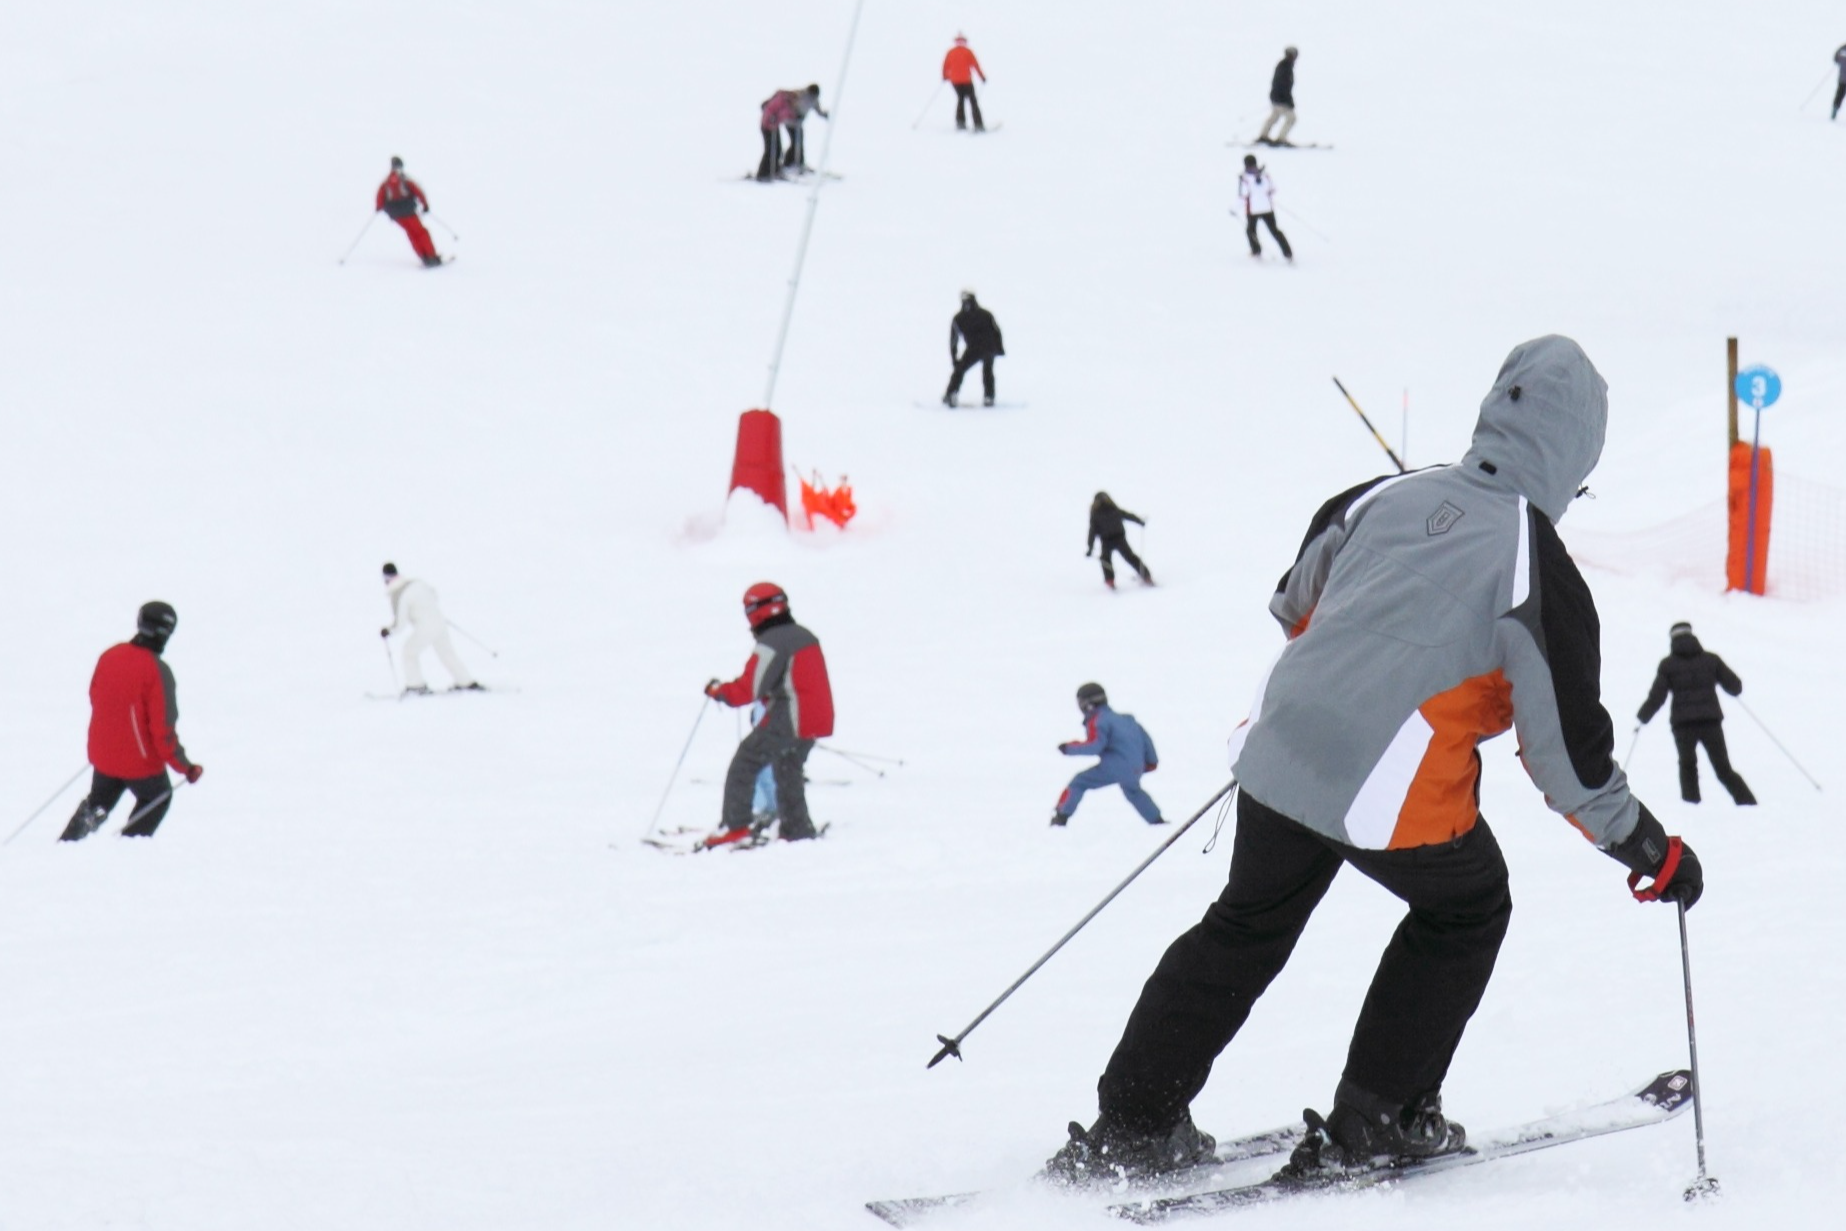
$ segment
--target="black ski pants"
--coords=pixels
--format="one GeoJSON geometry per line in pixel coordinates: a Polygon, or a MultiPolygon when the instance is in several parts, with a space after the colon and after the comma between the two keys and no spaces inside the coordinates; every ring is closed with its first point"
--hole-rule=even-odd
{"type": "Polygon", "coordinates": [[[780,128],[766,128],[761,131],[764,149],[756,176],[759,181],[771,180],[777,173],[782,151],[781,133],[780,128]]]}
{"type": "Polygon", "coordinates": [[[953,83],[957,101],[956,114],[956,128],[961,129],[966,127],[965,108],[972,111],[973,126],[976,131],[984,131],[984,122],[972,82],[967,83],[953,83]]]}
{"type": "Polygon", "coordinates": [[[775,782],[780,820],[779,836],[792,841],[816,836],[805,796],[805,763],[816,741],[797,738],[785,716],[774,708],[739,745],[726,775],[720,825],[727,830],[750,826],[753,817],[752,804],[756,779],[765,766],[771,766],[775,782]]]}
{"type": "Polygon", "coordinates": [[[60,841],[75,841],[89,835],[116,806],[125,792],[131,792],[135,802],[134,812],[139,815],[122,831],[124,836],[153,836],[170,807],[172,785],[165,772],[139,779],[125,780],[93,771],[92,787],[60,837],[60,841]]]}
{"type": "Polygon", "coordinates": [[[1714,772],[1738,805],[1753,804],[1757,802],[1748,785],[1730,764],[1721,720],[1675,724],[1672,729],[1679,756],[1679,768],[1682,799],[1688,802],[1700,803],[1701,797],[1696,751],[1699,745],[1703,744],[1714,772]]]}
{"type": "Polygon", "coordinates": [[[977,363],[982,365],[982,384],[984,396],[990,398],[995,397],[994,354],[983,354],[970,350],[965,350],[960,357],[954,359],[953,371],[945,395],[958,394],[966,374],[977,363]]]}
{"type": "Polygon", "coordinates": [[[803,125],[798,123],[786,126],[786,142],[787,152],[781,162],[784,169],[805,169],[805,142],[803,125]]]}
{"type": "Polygon", "coordinates": [[[1292,259],[1292,251],[1285,236],[1278,228],[1273,211],[1248,215],[1246,233],[1252,255],[1260,256],[1262,252],[1257,233],[1257,225],[1260,220],[1265,223],[1285,258],[1292,259]]]}
{"type": "Polygon", "coordinates": [[[1843,100],[1846,100],[1846,75],[1843,75],[1837,86],[1832,105],[1832,112],[1836,117],[1843,100]]]}
{"type": "Polygon", "coordinates": [[[1512,911],[1507,871],[1500,849],[1484,818],[1456,842],[1401,850],[1360,850],[1321,836],[1240,791],[1228,885],[1198,924],[1174,941],[1147,982],[1098,1087],[1102,1111],[1134,1129],[1162,1133],[1175,1124],[1205,1084],[1214,1060],[1242,1027],[1254,1004],[1286,963],[1309,918],[1343,863],[1350,863],[1411,907],[1386,947],[1355,1027],[1343,1077],[1380,1098],[1406,1103],[1441,1086],[1456,1047],[1488,983],[1512,911]]]}
{"type": "Polygon", "coordinates": [[[1137,574],[1145,579],[1149,575],[1145,565],[1132,549],[1124,535],[1104,536],[1100,541],[1102,574],[1106,583],[1113,585],[1115,576],[1112,558],[1113,554],[1120,554],[1124,560],[1137,574]]]}

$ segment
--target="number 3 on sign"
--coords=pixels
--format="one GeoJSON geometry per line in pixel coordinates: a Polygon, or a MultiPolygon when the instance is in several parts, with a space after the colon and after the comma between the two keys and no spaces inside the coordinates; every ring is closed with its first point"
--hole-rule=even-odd
{"type": "Polygon", "coordinates": [[[1754,365],[1740,371],[1737,375],[1734,388],[1739,398],[1759,411],[1772,405],[1778,400],[1782,389],[1781,378],[1771,369],[1762,365],[1754,365]]]}

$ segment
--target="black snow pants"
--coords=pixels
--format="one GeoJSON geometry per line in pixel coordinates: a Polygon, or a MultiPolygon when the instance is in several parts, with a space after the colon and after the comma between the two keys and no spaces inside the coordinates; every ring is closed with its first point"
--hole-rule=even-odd
{"type": "Polygon", "coordinates": [[[805,137],[803,125],[798,123],[786,126],[786,139],[787,152],[782,161],[782,167],[787,170],[805,170],[805,137]]]}
{"type": "Polygon", "coordinates": [[[102,824],[125,792],[132,792],[137,816],[123,831],[123,836],[152,836],[163,820],[170,806],[172,785],[165,772],[136,780],[125,780],[93,771],[92,786],[60,837],[60,841],[76,841],[86,837],[102,824]]]}
{"type": "Polygon", "coordinates": [[[959,358],[955,358],[951,377],[944,396],[958,394],[965,376],[977,363],[982,365],[982,384],[984,396],[989,399],[995,397],[994,354],[983,354],[966,349],[959,358]]]}
{"type": "Polygon", "coordinates": [[[1757,801],[1747,784],[1731,765],[1720,721],[1675,724],[1672,729],[1679,756],[1679,768],[1682,799],[1696,804],[1701,798],[1696,750],[1700,743],[1704,745],[1713,770],[1737,805],[1754,805],[1757,801]]]}
{"type": "Polygon", "coordinates": [[[984,130],[984,122],[972,82],[967,83],[954,83],[954,90],[957,98],[956,117],[956,128],[961,129],[966,127],[965,109],[971,109],[974,129],[978,132],[984,130]]]}
{"type": "Polygon", "coordinates": [[[769,181],[777,175],[782,154],[781,132],[779,128],[767,128],[762,130],[763,152],[755,179],[762,181],[769,181]]]}
{"type": "Polygon", "coordinates": [[[779,836],[790,841],[815,837],[815,831],[805,797],[804,765],[814,745],[814,740],[797,738],[786,712],[774,707],[739,745],[726,775],[720,825],[725,831],[749,826],[753,819],[752,804],[756,780],[765,765],[773,767],[780,821],[779,836]]]}
{"type": "Polygon", "coordinates": [[[1266,223],[1270,233],[1274,238],[1285,258],[1292,260],[1292,251],[1286,237],[1278,228],[1273,211],[1248,215],[1246,233],[1252,256],[1260,256],[1262,251],[1257,234],[1257,225],[1259,221],[1266,223]]]}
{"type": "Polygon", "coordinates": [[[1846,75],[1843,75],[1837,86],[1832,105],[1832,113],[1836,118],[1843,100],[1846,100],[1846,75]]]}
{"type": "Polygon", "coordinates": [[[1171,944],[1144,988],[1098,1087],[1102,1111],[1135,1129],[1162,1133],[1175,1124],[1204,1085],[1215,1059],[1238,1032],[1256,1002],[1287,961],[1303,929],[1343,862],[1351,864],[1411,907],[1383,953],[1350,1043],[1344,1079],[1384,1099],[1406,1102],[1440,1088],[1456,1048],[1490,978],[1512,912],[1507,872],[1499,847],[1484,818],[1454,843],[1399,850],[1360,850],[1322,837],[1240,791],[1228,886],[1199,923],[1171,944]]]}
{"type": "Polygon", "coordinates": [[[1137,575],[1146,580],[1151,580],[1151,576],[1146,566],[1129,545],[1125,535],[1104,536],[1100,541],[1102,574],[1107,585],[1113,586],[1115,578],[1112,556],[1119,553],[1126,563],[1134,569],[1137,575]]]}

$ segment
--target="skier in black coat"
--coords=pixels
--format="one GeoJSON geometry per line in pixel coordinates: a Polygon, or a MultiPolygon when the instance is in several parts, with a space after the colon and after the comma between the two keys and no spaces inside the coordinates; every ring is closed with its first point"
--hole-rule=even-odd
{"type": "Polygon", "coordinates": [[[1269,97],[1272,109],[1256,141],[1260,144],[1289,145],[1288,135],[1295,121],[1295,105],[1293,97],[1294,69],[1298,49],[1289,45],[1275,68],[1269,97]],[[1269,129],[1281,120],[1281,128],[1272,140],[1269,129]]]}
{"type": "Polygon", "coordinates": [[[1713,769],[1737,805],[1754,805],[1757,801],[1748,786],[1730,764],[1722,730],[1723,714],[1717,695],[1718,686],[1734,697],[1741,693],[1742,681],[1717,655],[1703,649],[1688,623],[1680,622],[1670,628],[1671,654],[1660,662],[1654,682],[1637,716],[1640,725],[1649,722],[1671,695],[1670,723],[1678,751],[1682,799],[1690,803],[1700,802],[1696,748],[1703,743],[1713,769]]]}
{"type": "Polygon", "coordinates": [[[1107,492],[1099,491],[1094,497],[1090,511],[1089,534],[1086,559],[1093,553],[1098,542],[1102,545],[1101,567],[1105,584],[1114,590],[1115,582],[1112,554],[1120,554],[1145,584],[1153,585],[1152,573],[1127,543],[1125,521],[1145,525],[1144,519],[1117,506],[1107,492]]]}
{"type": "Polygon", "coordinates": [[[994,359],[1005,353],[1001,333],[993,314],[978,304],[974,292],[965,289],[961,295],[961,308],[951,322],[950,349],[953,371],[942,402],[952,408],[957,406],[960,387],[965,374],[977,363],[982,364],[983,405],[991,407],[995,401],[994,359]],[[958,340],[963,349],[957,354],[958,340]]]}

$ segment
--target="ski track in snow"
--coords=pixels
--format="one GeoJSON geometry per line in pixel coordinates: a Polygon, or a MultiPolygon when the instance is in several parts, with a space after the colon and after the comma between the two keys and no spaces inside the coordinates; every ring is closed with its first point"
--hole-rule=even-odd
{"type": "MultiPolygon", "coordinates": [[[[1094,1112],[1094,1082],[1144,977],[1220,888],[1229,847],[1191,834],[935,1071],[923,1062],[1158,842],[1111,791],[1050,832],[1080,681],[1097,678],[1154,733],[1164,760],[1146,785],[1170,815],[1186,815],[1225,779],[1223,743],[1279,641],[1264,604],[1320,502],[1389,465],[1327,380],[1336,372],[1393,442],[1408,387],[1413,465],[1456,458],[1505,351],[1544,331],[1577,336],[1611,384],[1609,445],[1562,535],[1646,527],[1723,493],[1722,338],[1787,382],[1763,429],[1787,471],[1829,481],[1846,455],[1838,329],[1840,131],[1802,97],[1842,37],[1830,5],[1692,3],[1669,25],[1651,7],[1563,0],[1455,13],[1435,0],[1265,10],[1001,0],[969,23],[1004,140],[942,141],[951,99],[910,130],[963,10],[937,2],[867,6],[777,394],[791,468],[850,475],[863,513],[851,532],[787,536],[722,496],[737,414],[759,398],[808,193],[740,192],[722,177],[757,156],[756,105],[773,88],[834,80],[850,6],[231,5],[88,2],[13,13],[2,41],[6,461],[0,811],[9,830],[82,760],[90,668],[151,596],[174,602],[182,737],[208,773],[179,796],[157,841],[55,844],[74,791],[0,855],[1,1222],[26,1229],[872,1229],[864,1200],[1016,1183],[1094,1112]],[[750,650],[737,596],[764,576],[782,582],[834,668],[842,747],[904,757],[908,765],[814,797],[827,841],[711,858],[663,858],[638,843],[712,675],[734,675],[750,650]],[[446,609],[502,652],[457,647],[485,683],[520,689],[479,704],[378,705],[384,559],[437,586],[446,609]],[[1300,266],[1273,277],[1245,256],[1232,139],[1286,42],[1301,46],[1296,136],[1337,150],[1266,157],[1300,266]],[[1006,330],[998,415],[907,412],[949,374],[942,339],[960,287],[974,286],[1006,330]],[[424,279],[399,229],[379,219],[340,267],[392,153],[403,155],[467,259],[424,279]],[[1163,588],[1111,601],[1080,545],[1096,488],[1149,519],[1143,552],[1163,588]],[[1127,42],[1153,71],[1100,64],[1127,42]]],[[[1841,812],[1836,797],[1841,603],[1765,603],[1647,577],[1592,569],[1618,750],[1678,618],[1741,672],[1750,705],[1835,793],[1817,795],[1741,711],[1726,733],[1761,808],[1680,804],[1664,719],[1645,730],[1631,768],[1640,795],[1701,854],[1709,890],[1691,920],[1711,1163],[1728,1191],[1700,1228],[1824,1225],[1839,1162],[1813,1110],[1839,1102],[1841,812]]],[[[1685,1059],[1673,916],[1629,901],[1619,869],[1544,810],[1506,737],[1485,747],[1484,808],[1508,856],[1518,906],[1497,973],[1446,1086],[1450,1111],[1483,1129],[1607,1095],[1685,1059]]],[[[1691,1116],[1670,1125],[1383,1193],[1237,1214],[1253,1227],[1624,1228],[1675,1217],[1694,1166],[1691,1116]]],[[[1237,1134],[1326,1106],[1395,902],[1345,875],[1194,1108],[1206,1129],[1237,1134]]],[[[709,825],[736,720],[707,715],[661,825],[709,825]]],[[[941,1225],[1014,1231],[1106,1225],[1088,1204],[1026,1190],[941,1225]]]]}

